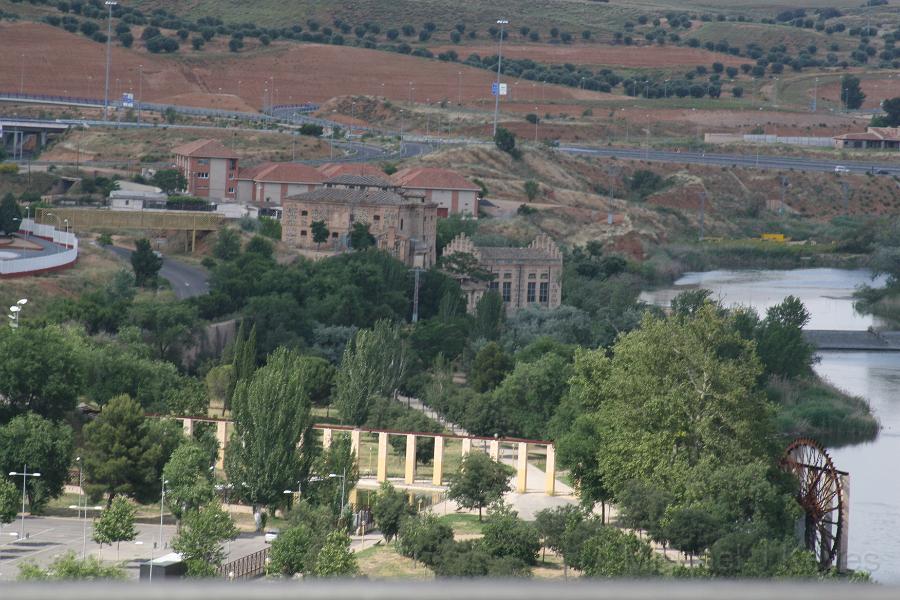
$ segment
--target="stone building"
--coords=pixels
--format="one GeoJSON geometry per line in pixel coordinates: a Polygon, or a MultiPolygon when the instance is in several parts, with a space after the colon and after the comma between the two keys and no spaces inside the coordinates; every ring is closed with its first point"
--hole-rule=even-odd
{"type": "Polygon", "coordinates": [[[503,299],[508,315],[528,306],[539,306],[545,308],[557,308],[561,303],[561,280],[563,265],[562,252],[552,239],[545,235],[538,236],[528,247],[522,248],[477,246],[464,234],[460,234],[442,251],[445,257],[457,253],[470,254],[475,258],[480,269],[491,273],[494,277],[489,281],[481,281],[466,277],[458,277],[467,300],[467,310],[472,313],[485,292],[492,289],[498,292],[503,299]]]}
{"type": "Polygon", "coordinates": [[[400,169],[390,177],[393,183],[405,189],[425,196],[426,200],[438,203],[438,217],[446,217],[453,214],[457,214],[474,218],[478,218],[478,197],[482,189],[454,171],[440,168],[422,167],[400,169]]]}
{"type": "Polygon", "coordinates": [[[833,137],[835,147],[841,149],[870,149],[893,150],[900,149],[900,127],[868,127],[865,133],[849,133],[833,137]]]}
{"type": "Polygon", "coordinates": [[[313,167],[298,163],[279,163],[267,162],[253,167],[241,169],[237,179],[237,193],[236,200],[242,203],[255,205],[264,208],[273,207],[280,208],[284,199],[289,196],[318,189],[323,184],[325,177],[321,172],[313,167]]]}
{"type": "Polygon", "coordinates": [[[187,181],[186,191],[189,195],[214,200],[234,200],[236,193],[239,156],[216,140],[198,140],[177,147],[173,149],[175,167],[182,172],[187,181]]]}
{"type": "Polygon", "coordinates": [[[374,236],[378,248],[385,250],[410,267],[430,268],[436,260],[435,246],[437,213],[435,204],[428,202],[421,196],[404,195],[394,190],[371,187],[353,188],[336,186],[353,185],[360,182],[332,182],[335,187],[326,187],[314,191],[287,197],[283,203],[282,240],[301,249],[339,253],[349,250],[350,233],[354,224],[360,222],[368,224],[370,233],[374,236]],[[328,231],[328,241],[318,244],[313,239],[312,224],[316,221],[324,221],[328,231]]]}

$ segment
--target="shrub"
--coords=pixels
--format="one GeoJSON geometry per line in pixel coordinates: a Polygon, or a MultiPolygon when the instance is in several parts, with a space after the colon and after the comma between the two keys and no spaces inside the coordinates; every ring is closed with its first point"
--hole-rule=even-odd
{"type": "Polygon", "coordinates": [[[445,523],[440,522],[434,514],[407,517],[401,525],[398,535],[398,549],[401,554],[422,562],[429,566],[436,563],[443,546],[453,540],[453,529],[445,523]]]}

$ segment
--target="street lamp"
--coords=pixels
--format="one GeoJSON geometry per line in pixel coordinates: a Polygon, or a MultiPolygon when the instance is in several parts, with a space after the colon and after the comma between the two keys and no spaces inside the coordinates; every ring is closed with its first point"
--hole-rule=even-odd
{"type": "Polygon", "coordinates": [[[509,19],[499,19],[495,22],[500,26],[499,39],[498,56],[497,73],[494,116],[493,129],[494,136],[496,136],[497,130],[497,124],[499,109],[500,87],[500,79],[502,59],[502,43],[504,35],[504,26],[509,24],[509,19]]]}
{"type": "Polygon", "coordinates": [[[138,123],[141,123],[142,107],[143,95],[142,91],[143,79],[143,68],[142,64],[139,64],[139,82],[138,107],[138,123]]]}
{"type": "Polygon", "coordinates": [[[9,307],[10,314],[8,314],[8,318],[11,319],[10,326],[11,328],[16,329],[18,328],[19,315],[24,305],[27,304],[28,300],[23,298],[17,301],[15,305],[9,307]]]}
{"type": "MultiPolygon", "coordinates": [[[[57,231],[60,226],[61,226],[61,222],[59,216],[53,213],[48,212],[46,215],[48,217],[52,216],[53,217],[57,220],[57,231]]],[[[56,248],[56,250],[57,254],[60,250],[59,251],[59,246],[57,243],[56,248]]]]}
{"type": "Polygon", "coordinates": [[[27,468],[27,464],[25,464],[22,472],[11,471],[9,475],[13,477],[22,476],[23,480],[22,491],[22,507],[21,530],[19,540],[25,539],[25,518],[26,496],[26,485],[27,477],[33,477],[37,478],[42,476],[39,472],[28,473],[27,468]]]}
{"type": "MultiPolygon", "coordinates": [[[[163,546],[163,521],[164,501],[166,488],[166,484],[168,484],[168,480],[163,480],[162,485],[160,507],[160,514],[159,537],[159,546],[162,550],[163,546]]],[[[151,566],[151,576],[152,574],[152,564],[151,566]]]]}
{"type": "Polygon", "coordinates": [[[108,21],[107,44],[106,61],[105,80],[104,103],[104,120],[108,120],[109,97],[109,79],[111,50],[111,28],[112,8],[118,4],[118,2],[114,0],[106,0],[105,3],[108,9],[108,21]]]}

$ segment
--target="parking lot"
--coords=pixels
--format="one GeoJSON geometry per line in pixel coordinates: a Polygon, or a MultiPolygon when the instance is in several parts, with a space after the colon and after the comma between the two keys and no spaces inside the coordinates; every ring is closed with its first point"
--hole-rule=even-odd
{"type": "MultiPolygon", "coordinates": [[[[28,517],[25,521],[25,540],[19,540],[22,525],[20,519],[4,526],[0,532],[0,581],[17,579],[20,564],[29,560],[43,567],[68,551],[74,551],[79,557],[84,550],[87,556],[100,556],[104,561],[121,562],[129,578],[138,578],[140,563],[150,559],[152,553],[156,557],[171,552],[171,542],[176,533],[175,525],[163,525],[163,547],[154,548],[154,542],[158,547],[160,532],[159,524],[143,520],[135,524],[138,534],[134,542],[122,542],[117,550],[115,545],[102,548],[92,540],[91,521],[72,517],[28,517]]],[[[266,546],[262,534],[242,533],[238,538],[226,545],[230,560],[258,551],[266,546]]]]}

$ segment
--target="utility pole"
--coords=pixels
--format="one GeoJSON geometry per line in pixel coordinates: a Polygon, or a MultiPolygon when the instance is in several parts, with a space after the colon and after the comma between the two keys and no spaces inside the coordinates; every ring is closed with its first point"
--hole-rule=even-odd
{"type": "Polygon", "coordinates": [[[786,189],[789,185],[788,180],[786,176],[781,176],[781,199],[779,211],[779,214],[784,215],[785,198],[786,189]]]}
{"type": "Polygon", "coordinates": [[[111,54],[111,28],[112,8],[118,4],[118,2],[114,0],[106,0],[105,3],[108,9],[108,24],[106,56],[105,82],[104,101],[104,120],[108,120],[109,98],[109,78],[111,54]]]}
{"type": "Polygon", "coordinates": [[[421,269],[417,267],[414,270],[415,279],[414,288],[413,308],[412,319],[412,323],[416,324],[418,320],[419,295],[420,275],[421,269]]]}
{"type": "Polygon", "coordinates": [[[138,106],[138,123],[141,123],[142,113],[142,103],[143,99],[142,90],[143,77],[142,72],[142,64],[139,64],[139,83],[138,106]]]}
{"type": "Polygon", "coordinates": [[[816,77],[814,81],[814,92],[812,102],[812,112],[815,113],[817,112],[817,93],[818,77],[816,77]]]}
{"type": "Polygon", "coordinates": [[[705,206],[707,194],[704,190],[703,192],[700,192],[700,202],[699,225],[699,241],[704,241],[705,233],[704,229],[705,225],[704,218],[705,220],[705,206]]]}
{"type": "Polygon", "coordinates": [[[495,104],[493,127],[493,135],[496,136],[497,130],[497,125],[499,109],[500,89],[500,80],[502,60],[502,45],[504,34],[504,25],[510,24],[507,19],[499,19],[495,22],[500,25],[498,54],[497,75],[496,85],[495,104]]]}
{"type": "Polygon", "coordinates": [[[849,183],[845,181],[841,181],[841,185],[842,183],[844,202],[844,209],[845,215],[849,215],[849,183]]]}

